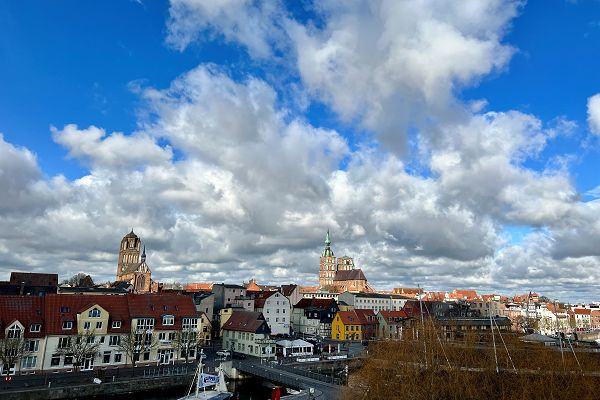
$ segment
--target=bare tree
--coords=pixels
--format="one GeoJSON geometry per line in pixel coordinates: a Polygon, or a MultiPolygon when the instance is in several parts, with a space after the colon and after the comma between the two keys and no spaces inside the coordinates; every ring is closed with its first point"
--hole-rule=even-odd
{"type": "Polygon", "coordinates": [[[5,374],[9,376],[11,368],[15,367],[20,360],[31,353],[28,349],[27,342],[23,337],[21,330],[21,333],[15,337],[7,337],[0,339],[0,361],[3,365],[5,374]]]}
{"type": "Polygon", "coordinates": [[[56,353],[73,358],[73,366],[78,370],[83,364],[85,358],[96,357],[100,344],[96,341],[95,332],[94,330],[64,338],[67,340],[60,341],[56,349],[56,353]]]}
{"type": "Polygon", "coordinates": [[[176,336],[175,343],[180,354],[184,357],[187,362],[190,356],[190,352],[194,350],[194,354],[198,347],[200,347],[203,343],[203,338],[199,337],[198,333],[191,329],[183,329],[178,331],[176,336]]]}
{"type": "Polygon", "coordinates": [[[147,352],[150,352],[158,346],[158,341],[156,337],[153,333],[147,332],[136,333],[134,330],[120,336],[117,348],[125,354],[125,364],[127,364],[130,359],[133,373],[136,363],[140,360],[141,355],[147,352]]]}

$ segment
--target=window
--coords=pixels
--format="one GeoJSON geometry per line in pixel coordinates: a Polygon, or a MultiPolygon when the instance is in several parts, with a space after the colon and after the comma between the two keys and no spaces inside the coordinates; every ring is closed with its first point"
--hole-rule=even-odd
{"type": "Polygon", "coordinates": [[[120,336],[116,335],[111,335],[109,339],[109,345],[112,346],[116,346],[120,345],[120,336]]]}
{"type": "Polygon", "coordinates": [[[197,326],[197,318],[183,318],[182,321],[182,329],[186,330],[195,329],[197,326]]]}
{"type": "Polygon", "coordinates": [[[40,332],[41,330],[41,324],[31,324],[30,328],[30,332],[40,332]]]}
{"type": "Polygon", "coordinates": [[[112,324],[112,328],[121,328],[121,321],[113,321],[112,324]]]}
{"type": "Polygon", "coordinates": [[[137,329],[140,330],[150,330],[154,328],[154,319],[152,318],[142,318],[137,320],[137,329]]]}
{"type": "Polygon", "coordinates": [[[26,344],[26,351],[31,352],[37,352],[39,348],[39,340],[28,340],[26,344]]]}
{"type": "Polygon", "coordinates": [[[67,348],[70,346],[71,338],[69,337],[60,337],[59,340],[58,344],[58,348],[61,349],[67,348]]]}
{"type": "Polygon", "coordinates": [[[147,351],[145,352],[144,352],[143,356],[143,360],[146,361],[148,361],[150,358],[150,353],[151,352],[147,351]]]}
{"type": "Polygon", "coordinates": [[[163,325],[174,325],[174,316],[170,315],[167,315],[163,316],[163,322],[162,320],[163,325]]]}
{"type": "Polygon", "coordinates": [[[62,313],[66,313],[70,312],[70,308],[65,306],[61,306],[59,310],[61,314],[62,313]]]}
{"type": "Polygon", "coordinates": [[[60,354],[53,354],[51,358],[51,361],[50,365],[51,367],[55,367],[60,365],[60,354]]]}
{"type": "Polygon", "coordinates": [[[24,357],[22,361],[22,368],[35,368],[37,360],[37,357],[35,356],[26,356],[28,357],[24,357]]]}
{"type": "Polygon", "coordinates": [[[108,364],[106,363],[110,363],[110,359],[111,353],[110,351],[105,351],[103,354],[103,363],[108,364]]]}
{"type": "Polygon", "coordinates": [[[118,353],[117,352],[114,356],[114,362],[116,363],[120,363],[122,359],[122,354],[118,353]]]}
{"type": "Polygon", "coordinates": [[[91,326],[91,322],[87,321],[85,323],[84,321],[84,326],[82,327],[86,330],[89,330],[91,326]]]}
{"type": "Polygon", "coordinates": [[[101,323],[100,321],[96,323],[96,329],[101,329],[102,327],[102,321],[101,323]]]}
{"type": "Polygon", "coordinates": [[[73,355],[71,354],[66,354],[64,360],[64,366],[72,365],[73,363],[73,355]]]}
{"type": "Polygon", "coordinates": [[[8,329],[7,338],[11,339],[14,338],[19,338],[21,337],[22,331],[19,326],[15,323],[8,329]]]}
{"type": "Polygon", "coordinates": [[[95,341],[95,336],[88,336],[87,339],[87,343],[90,344],[94,343],[95,341]]]}
{"type": "Polygon", "coordinates": [[[73,322],[71,321],[64,321],[62,325],[62,329],[65,330],[67,330],[72,329],[73,325],[73,322]]]}
{"type": "Polygon", "coordinates": [[[91,310],[90,310],[88,314],[89,317],[97,318],[101,316],[101,311],[99,309],[95,308],[91,310]]]}

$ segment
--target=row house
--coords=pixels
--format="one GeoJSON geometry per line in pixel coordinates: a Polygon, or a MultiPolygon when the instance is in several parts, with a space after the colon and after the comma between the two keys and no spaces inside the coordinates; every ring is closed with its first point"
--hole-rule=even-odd
{"type": "Polygon", "coordinates": [[[291,308],[289,299],[279,292],[262,292],[259,298],[254,299],[254,311],[262,313],[270,329],[272,335],[289,335],[291,322],[291,308]]]}
{"type": "Polygon", "coordinates": [[[0,298],[0,327],[3,333],[3,341],[9,338],[19,337],[24,339],[27,347],[18,363],[7,366],[11,373],[18,371],[22,373],[39,370],[52,371],[92,370],[96,368],[142,363],[167,364],[195,358],[197,349],[210,334],[210,322],[204,313],[197,312],[191,297],[173,294],[155,294],[115,296],[49,294],[43,297],[18,297],[7,302],[5,297],[0,298]],[[17,328],[21,333],[17,336],[17,328]]]}
{"type": "Polygon", "coordinates": [[[392,294],[364,293],[357,293],[345,292],[340,294],[338,298],[340,302],[342,302],[356,309],[369,309],[375,311],[375,312],[383,310],[392,311],[397,311],[402,309],[409,298],[404,296],[392,294]]]}
{"type": "Polygon", "coordinates": [[[46,339],[43,329],[44,319],[44,307],[43,298],[39,296],[20,296],[6,295],[0,297],[0,352],[3,356],[0,360],[0,375],[14,374],[17,370],[29,372],[38,369],[43,357],[46,339]]]}
{"type": "Polygon", "coordinates": [[[368,340],[375,338],[377,334],[377,327],[378,323],[374,312],[370,309],[355,309],[350,311],[339,311],[334,318],[332,324],[332,331],[331,338],[337,340],[345,341],[368,340]]]}
{"type": "Polygon", "coordinates": [[[240,311],[235,311],[229,318],[223,327],[223,348],[236,352],[255,357],[264,358],[275,356],[275,341],[270,338],[271,331],[262,313],[258,312],[240,311]]]}
{"type": "Polygon", "coordinates": [[[334,317],[340,310],[337,303],[334,299],[323,299],[303,298],[294,307],[292,311],[292,323],[294,332],[298,334],[319,336],[327,338],[331,337],[332,323],[334,317]]]}

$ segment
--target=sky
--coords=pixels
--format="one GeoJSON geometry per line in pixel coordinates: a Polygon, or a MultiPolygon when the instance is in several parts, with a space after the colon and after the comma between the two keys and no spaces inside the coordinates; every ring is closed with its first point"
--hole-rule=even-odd
{"type": "Polygon", "coordinates": [[[12,271],[57,272],[62,280],[80,272],[91,274],[98,283],[114,279],[120,240],[132,228],[143,240],[155,281],[239,283],[254,278],[260,283],[316,285],[325,232],[330,229],[334,254],[351,256],[377,290],[419,286],[436,291],[473,288],[483,293],[519,294],[533,291],[564,301],[600,301],[600,74],[600,2],[594,0],[548,1],[336,1],[173,0],[169,1],[44,2],[8,0],[0,4],[0,281],[12,271]]]}

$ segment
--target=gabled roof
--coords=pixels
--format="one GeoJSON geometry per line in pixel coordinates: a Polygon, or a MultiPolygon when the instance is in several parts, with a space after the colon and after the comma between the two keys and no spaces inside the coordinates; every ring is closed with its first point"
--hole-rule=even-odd
{"type": "Polygon", "coordinates": [[[107,329],[108,333],[120,333],[130,331],[130,320],[129,316],[127,296],[93,295],[53,295],[45,295],[45,301],[44,314],[46,325],[46,333],[49,335],[64,335],[75,334],[77,331],[76,326],[77,314],[86,309],[96,304],[106,310],[110,316],[109,323],[107,329]],[[62,327],[65,321],[73,322],[73,330],[63,330],[62,327]],[[112,328],[112,321],[121,321],[121,328],[112,328]]]}
{"type": "Polygon", "coordinates": [[[191,283],[184,285],[184,290],[189,292],[204,291],[211,291],[213,287],[213,283],[191,283]]]}
{"type": "Polygon", "coordinates": [[[0,296],[0,337],[4,336],[5,329],[16,320],[20,322],[25,327],[24,337],[43,337],[44,309],[44,297],[36,296],[8,296],[0,296]],[[42,324],[42,331],[38,333],[34,332],[30,332],[30,326],[34,323],[42,324]]]}
{"type": "Polygon", "coordinates": [[[223,330],[259,333],[264,333],[269,334],[270,330],[261,312],[239,311],[235,311],[223,326],[223,330]]]}
{"type": "Polygon", "coordinates": [[[341,318],[342,323],[345,325],[372,325],[377,323],[373,310],[361,309],[354,309],[356,310],[344,311],[340,311],[336,314],[341,318]]]}
{"type": "Polygon", "coordinates": [[[298,288],[298,285],[292,284],[288,284],[290,285],[283,285],[281,286],[281,290],[284,295],[288,297],[291,296],[295,289],[298,288]]]}
{"type": "Polygon", "coordinates": [[[582,309],[576,308],[578,309],[573,309],[574,314],[583,315],[591,315],[591,310],[589,309],[582,309]]]}
{"type": "Polygon", "coordinates": [[[336,301],[332,298],[325,298],[321,299],[313,298],[302,298],[293,308],[305,309],[303,308],[323,309],[327,309],[336,305],[337,305],[336,301]]]}
{"type": "Polygon", "coordinates": [[[386,323],[391,324],[389,323],[394,323],[398,320],[406,319],[409,317],[405,310],[391,311],[382,310],[378,312],[380,316],[386,323]]]}
{"type": "Polygon", "coordinates": [[[333,281],[337,281],[360,280],[367,280],[364,274],[361,269],[355,269],[351,270],[347,270],[337,271],[333,279],[333,281]]]}

